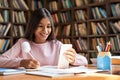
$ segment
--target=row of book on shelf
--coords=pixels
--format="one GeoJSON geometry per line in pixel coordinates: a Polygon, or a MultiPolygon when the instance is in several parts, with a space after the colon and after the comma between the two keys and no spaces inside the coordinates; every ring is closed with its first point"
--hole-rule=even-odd
{"type": "Polygon", "coordinates": [[[92,34],[96,35],[107,34],[107,28],[105,24],[103,23],[105,22],[91,22],[91,26],[92,34]]]}
{"type": "MultiPolygon", "coordinates": [[[[67,12],[53,13],[52,16],[54,20],[54,23],[58,23],[61,22],[61,23],[71,22],[72,20],[75,20],[70,17],[72,15],[70,11],[66,11],[67,12]]],[[[107,18],[107,14],[106,11],[104,9],[100,7],[98,8],[98,7],[92,8],[92,15],[94,19],[101,19],[101,18],[107,18]]],[[[83,9],[75,10],[74,17],[76,21],[81,21],[81,20],[84,21],[88,19],[87,13],[86,10],[83,9]]],[[[116,16],[119,16],[120,15],[120,10],[117,11],[117,13],[119,13],[119,15],[116,15],[116,16]],[[119,12],[118,11],[119,11],[119,12]]],[[[112,16],[112,15],[111,16],[112,16]]],[[[114,15],[113,16],[114,16],[114,15]]]]}
{"type": "Polygon", "coordinates": [[[13,19],[12,17],[13,21],[13,22],[20,23],[26,23],[26,21],[25,12],[23,11],[18,11],[20,12],[14,11],[13,12],[13,19]]]}
{"type": "MultiPolygon", "coordinates": [[[[56,13],[52,14],[52,16],[55,24],[56,23],[63,22],[61,23],[70,22],[72,20],[70,16],[71,16],[71,14],[68,10],[67,12],[62,12],[58,14],[56,13]]],[[[83,21],[88,19],[87,15],[85,10],[75,10],[74,16],[75,14],[75,20],[78,21],[82,20],[83,21]]]]}
{"type": "Polygon", "coordinates": [[[100,7],[92,7],[91,11],[92,9],[92,14],[94,19],[107,18],[107,14],[104,8],[100,7]]]}
{"type": "Polygon", "coordinates": [[[92,35],[90,34],[94,35],[98,35],[107,34],[112,33],[110,34],[115,34],[120,32],[120,21],[119,20],[117,21],[113,21],[115,22],[110,21],[109,23],[109,27],[111,30],[111,31],[107,29],[107,27],[105,23],[103,22],[90,22],[91,29],[90,27],[91,31],[91,33],[87,33],[87,27],[86,23],[82,22],[84,23],[74,23],[74,26],[73,26],[69,24],[61,27],[57,26],[56,29],[56,37],[57,35],[60,36],[69,36],[73,34],[75,36],[80,36],[78,35],[82,36],[87,35],[92,35]]]}
{"type": "MultiPolygon", "coordinates": [[[[109,31],[108,30],[106,24],[103,22],[91,22],[91,28],[90,28],[92,32],[92,34],[97,35],[108,34],[110,32],[111,34],[114,33],[115,34],[120,32],[120,21],[119,20],[117,21],[113,21],[115,22],[110,21],[109,24],[109,26],[111,30],[111,32],[109,31]]],[[[83,35],[87,35],[87,27],[86,23],[80,23],[76,24],[75,22],[74,27],[74,28],[73,32],[74,36],[78,36],[78,34],[82,36],[83,35]]],[[[69,34],[70,30],[71,29],[66,29],[69,34]]],[[[89,32],[88,34],[90,34],[89,32]]],[[[69,36],[68,34],[67,36],[69,36]]],[[[64,31],[64,30],[63,29],[63,31],[64,31]]],[[[59,34],[59,33],[58,32],[58,34],[59,34]]],[[[64,34],[65,34],[65,33],[64,32],[64,34]]]]}
{"type": "MultiPolygon", "coordinates": [[[[61,7],[65,9],[66,8],[70,8],[75,6],[78,7],[85,5],[86,5],[90,2],[91,3],[98,3],[106,1],[104,0],[93,0],[95,1],[91,0],[92,1],[84,0],[73,0],[75,1],[69,0],[61,0],[62,7],[61,5],[61,7]],[[74,5],[74,3],[75,3],[75,4],[74,5]]],[[[32,0],[32,5],[31,9],[34,10],[38,8],[44,7],[43,6],[44,2],[43,4],[42,1],[34,0],[32,0]]],[[[49,10],[52,12],[53,11],[57,11],[58,9],[58,1],[50,1],[48,5],[49,6],[49,10]]]]}
{"type": "Polygon", "coordinates": [[[21,36],[22,37],[24,36],[25,30],[24,30],[25,27],[24,25],[15,25],[13,26],[13,33],[9,33],[12,25],[11,25],[11,23],[8,23],[8,24],[0,24],[0,35],[1,37],[5,37],[5,36],[11,36],[11,34],[14,36],[21,36]],[[9,33],[9,34],[8,33],[9,33]]]}
{"type": "MultiPolygon", "coordinates": [[[[63,43],[68,44],[73,44],[73,46],[76,50],[78,52],[89,50],[88,49],[87,43],[88,45],[87,39],[81,38],[77,38],[79,39],[71,39],[73,40],[69,39],[60,39],[63,43]]],[[[109,40],[112,46],[111,47],[111,51],[119,51],[120,49],[120,35],[115,35],[117,36],[113,36],[109,37],[109,40]]],[[[91,38],[91,43],[90,50],[97,50],[96,46],[99,45],[100,42],[104,48],[106,44],[105,40],[106,41],[103,37],[98,37],[100,38],[91,38]]]]}
{"type": "MultiPolygon", "coordinates": [[[[25,10],[29,10],[29,8],[25,1],[26,0],[14,0],[12,1],[11,2],[11,7],[17,9],[25,10]]],[[[107,17],[106,10],[104,8],[100,7],[93,7],[92,10],[93,16],[96,20],[96,18],[102,18],[100,17],[106,18],[107,17]]],[[[111,9],[113,16],[119,16],[120,14],[120,13],[119,10],[120,12],[119,6],[120,8],[119,4],[120,5],[119,3],[114,4],[116,3],[112,4],[111,5],[111,9]]],[[[32,0],[32,5],[31,3],[32,7],[31,6],[32,10],[34,10],[38,8],[42,8],[43,6],[42,2],[37,0],[32,0]]],[[[57,2],[56,1],[52,1],[50,2],[49,3],[49,10],[51,11],[55,10],[54,11],[58,10],[57,2]]],[[[69,8],[73,7],[73,5],[71,0],[64,0],[66,1],[62,0],[61,3],[62,1],[63,8],[69,8]]],[[[75,0],[75,4],[77,7],[88,4],[88,1],[86,0],[75,0]]],[[[3,5],[0,5],[1,8],[9,8],[10,6],[8,2],[8,0],[3,1],[5,0],[1,1],[0,3],[3,5]]],[[[104,0],[99,0],[101,1],[97,1],[100,2],[104,2],[104,0]]],[[[92,2],[97,2],[95,1],[89,1],[92,2]]]]}
{"type": "MultiPolygon", "coordinates": [[[[109,37],[109,40],[112,46],[111,47],[111,51],[119,51],[120,49],[120,35],[115,35],[117,36],[109,37]]],[[[91,40],[92,46],[90,47],[92,51],[93,50],[97,50],[96,46],[100,44],[97,43],[101,43],[104,48],[106,44],[105,43],[105,39],[101,37],[102,38],[92,38],[91,40]]]]}
{"type": "MultiPolygon", "coordinates": [[[[105,11],[107,10],[101,6],[102,7],[92,7],[92,11],[93,17],[94,19],[107,18],[107,14],[109,14],[105,11]]],[[[116,17],[114,16],[120,16],[120,3],[112,3],[110,6],[112,14],[110,15],[112,16],[116,17]]]]}
{"type": "MultiPolygon", "coordinates": [[[[91,9],[93,18],[95,19],[106,18],[107,18],[107,14],[108,14],[104,8],[102,7],[92,7],[91,9]]],[[[70,22],[69,19],[70,21],[69,15],[70,15],[72,14],[68,11],[66,12],[62,12],[58,14],[54,13],[53,15],[52,13],[53,17],[55,23],[62,22],[63,23],[67,21],[70,22]],[[59,20],[60,18],[60,22],[59,20]]],[[[78,10],[76,10],[74,15],[75,15],[76,22],[77,21],[82,20],[87,20],[88,18],[87,13],[86,15],[87,11],[88,10],[82,9],[78,10]],[[82,15],[79,15],[80,14],[82,15]]],[[[119,6],[120,4],[118,3],[116,4],[111,4],[111,9],[112,13],[111,16],[119,16],[120,14],[120,9],[117,7],[118,8],[114,7],[113,9],[113,5],[116,6],[116,5],[119,6]]]]}
{"type": "Polygon", "coordinates": [[[0,12],[0,22],[9,22],[10,20],[10,15],[8,10],[4,10],[0,12]]]}
{"type": "Polygon", "coordinates": [[[10,15],[14,15],[12,17],[13,22],[20,23],[26,23],[26,21],[25,12],[23,11],[13,11],[13,14],[8,14],[11,13],[7,10],[2,10],[4,11],[0,12],[0,22],[10,22],[11,18],[10,20],[10,15]]]}
{"type": "MultiPolygon", "coordinates": [[[[91,22],[91,26],[92,34],[97,35],[106,34],[110,32],[108,30],[105,23],[103,22],[91,22]]],[[[111,32],[109,33],[113,34],[111,33],[115,34],[120,32],[120,20],[115,21],[113,22],[114,21],[109,21],[109,26],[111,30],[111,32]]]]}
{"type": "Polygon", "coordinates": [[[85,23],[78,24],[76,23],[75,22],[74,26],[70,25],[70,24],[62,26],[63,27],[56,26],[56,32],[55,30],[56,34],[55,32],[56,36],[69,36],[74,35],[72,36],[77,36],[82,35],[80,36],[85,35],[87,35],[87,28],[85,23]],[[72,27],[73,27],[73,28],[72,29],[72,27]]]}
{"type": "Polygon", "coordinates": [[[4,25],[0,24],[0,36],[6,36],[10,29],[11,25],[11,23],[6,24],[8,25],[4,25]]]}
{"type": "MultiPolygon", "coordinates": [[[[31,3],[31,10],[36,10],[34,9],[42,8],[44,3],[43,3],[39,0],[32,0],[31,3]]],[[[53,5],[55,5],[54,3],[53,5]]]]}
{"type": "Polygon", "coordinates": [[[13,36],[17,36],[24,37],[25,33],[25,26],[23,25],[14,25],[13,28],[13,36]]]}
{"type": "Polygon", "coordinates": [[[14,0],[10,1],[10,2],[9,4],[9,0],[1,0],[0,3],[0,5],[1,3],[0,8],[10,8],[11,7],[17,9],[28,10],[29,9],[27,4],[26,4],[25,0],[14,0]]]}
{"type": "MultiPolygon", "coordinates": [[[[101,6],[98,7],[97,5],[96,7],[92,7],[91,9],[92,13],[94,19],[105,18],[107,18],[107,14],[106,9],[101,6]]],[[[120,3],[112,3],[110,6],[112,14],[111,16],[119,16],[120,14],[120,3]]],[[[51,3],[50,1],[50,7],[49,7],[51,12],[52,11],[54,10],[54,11],[58,10],[57,6],[57,2],[56,1],[52,1],[51,3]],[[56,6],[53,6],[54,3],[56,6]]],[[[62,3],[64,8],[70,8],[71,6],[72,5],[70,0],[64,0],[66,1],[63,0],[62,3]]],[[[82,3],[84,1],[80,0],[75,0],[76,4],[77,5],[79,6],[87,4],[89,3],[85,1],[86,2],[82,3]],[[80,1],[80,2],[79,3],[79,1],[80,1]],[[84,4],[84,3],[85,3],[86,4],[84,4]]],[[[87,10],[85,12],[84,9],[83,9],[79,11],[83,11],[84,11],[84,15],[87,10]]],[[[99,1],[101,2],[105,1],[103,0],[104,1],[99,1]]],[[[78,15],[77,15],[78,17],[80,16],[78,15]]],[[[83,12],[82,15],[84,17],[83,15],[83,12]]],[[[83,21],[84,19],[83,17],[83,21]]],[[[81,12],[80,12],[80,13],[81,13],[81,12]]]]}

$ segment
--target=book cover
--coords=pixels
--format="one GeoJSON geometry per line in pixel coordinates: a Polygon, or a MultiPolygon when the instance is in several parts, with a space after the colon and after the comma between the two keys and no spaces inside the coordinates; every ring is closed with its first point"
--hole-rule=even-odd
{"type": "Polygon", "coordinates": [[[25,73],[27,71],[23,69],[16,69],[4,68],[0,68],[0,75],[5,75],[3,76],[7,75],[11,75],[16,74],[25,73]]]}
{"type": "Polygon", "coordinates": [[[117,16],[117,14],[115,8],[115,4],[111,4],[111,9],[113,16],[117,16]]]}
{"type": "Polygon", "coordinates": [[[99,10],[103,18],[107,18],[107,14],[105,10],[106,9],[104,9],[100,7],[99,10]]]}
{"type": "Polygon", "coordinates": [[[10,22],[6,27],[5,32],[4,30],[3,36],[6,36],[9,30],[10,30],[11,24],[10,22]]]}
{"type": "Polygon", "coordinates": [[[91,22],[91,26],[92,34],[97,35],[97,27],[95,23],[93,22],[91,22]]]}
{"type": "Polygon", "coordinates": [[[113,23],[114,22],[109,22],[111,28],[114,34],[115,33],[116,35],[117,31],[113,23]]]}
{"type": "Polygon", "coordinates": [[[106,34],[106,32],[103,28],[102,26],[98,21],[96,24],[98,28],[99,28],[102,33],[102,34],[106,34]]]}

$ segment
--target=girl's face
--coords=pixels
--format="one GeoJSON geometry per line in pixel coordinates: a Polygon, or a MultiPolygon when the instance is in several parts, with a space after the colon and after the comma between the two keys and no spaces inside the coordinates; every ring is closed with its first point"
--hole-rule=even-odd
{"type": "Polygon", "coordinates": [[[37,29],[35,31],[35,42],[38,43],[42,43],[46,42],[46,40],[50,34],[51,32],[51,24],[49,18],[45,17],[47,18],[43,18],[38,25],[37,29]]]}

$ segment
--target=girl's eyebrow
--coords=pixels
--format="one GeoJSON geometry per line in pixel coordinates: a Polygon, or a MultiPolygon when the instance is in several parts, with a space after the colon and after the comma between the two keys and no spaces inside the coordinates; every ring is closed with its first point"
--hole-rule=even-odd
{"type": "Polygon", "coordinates": [[[47,24],[50,25],[52,24],[47,24]]]}

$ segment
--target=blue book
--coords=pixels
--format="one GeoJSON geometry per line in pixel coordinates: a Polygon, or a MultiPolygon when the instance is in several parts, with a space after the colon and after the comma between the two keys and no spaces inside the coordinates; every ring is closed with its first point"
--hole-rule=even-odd
{"type": "Polygon", "coordinates": [[[100,6],[99,10],[103,18],[106,18],[107,16],[106,11],[102,8],[100,6]]]}
{"type": "Polygon", "coordinates": [[[113,16],[117,16],[117,14],[115,8],[115,4],[111,4],[111,8],[113,16]]]}
{"type": "Polygon", "coordinates": [[[8,47],[10,42],[10,39],[6,39],[4,44],[1,50],[3,51],[7,50],[8,47]]]}
{"type": "Polygon", "coordinates": [[[0,68],[0,75],[10,75],[15,74],[26,73],[26,70],[24,69],[17,69],[5,68],[0,68]]]}

